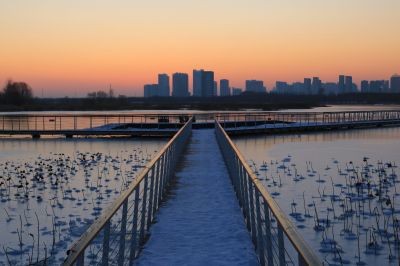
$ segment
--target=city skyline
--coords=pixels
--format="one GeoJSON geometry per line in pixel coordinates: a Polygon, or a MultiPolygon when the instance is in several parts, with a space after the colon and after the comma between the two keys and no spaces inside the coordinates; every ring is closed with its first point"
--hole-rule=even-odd
{"type": "Polygon", "coordinates": [[[136,3],[131,1],[110,2],[105,0],[71,1],[41,1],[37,3],[18,0],[12,1],[0,0],[0,39],[2,46],[0,53],[0,83],[4,84],[9,79],[28,82],[33,88],[36,96],[58,96],[83,96],[90,91],[106,88],[111,84],[119,94],[142,96],[143,85],[153,78],[153,73],[172,73],[176,72],[191,73],[192,69],[212,69],[217,73],[215,79],[229,78],[231,87],[244,87],[246,79],[262,79],[268,88],[273,87],[277,79],[290,82],[302,81],[303,77],[319,76],[321,80],[336,80],[337,75],[344,73],[351,74],[358,85],[363,80],[377,80],[400,71],[400,35],[398,31],[400,2],[395,0],[376,1],[370,0],[332,0],[322,1],[300,0],[295,3],[289,0],[277,1],[193,1],[187,2],[179,0],[136,3]]]}
{"type": "Polygon", "coordinates": [[[169,83],[169,74],[158,74],[158,84],[143,84],[144,97],[162,96],[186,97],[190,96],[201,97],[224,96],[240,95],[239,91],[253,93],[297,94],[300,95],[311,95],[324,94],[326,95],[352,93],[400,93],[400,75],[394,73],[389,79],[367,80],[361,80],[359,84],[354,83],[353,75],[339,75],[336,81],[325,81],[316,76],[310,77],[304,77],[303,82],[299,81],[290,83],[285,81],[276,81],[274,86],[268,89],[264,84],[263,80],[246,79],[244,88],[239,88],[231,87],[229,79],[214,79],[215,74],[213,70],[194,69],[192,73],[192,86],[190,87],[189,83],[190,75],[187,73],[174,73],[173,76],[172,84],[169,83]],[[185,75],[184,89],[173,89],[176,87],[182,87],[181,84],[176,85],[175,83],[182,83],[175,81],[174,75],[185,75]],[[165,90],[172,85],[173,91],[165,90]],[[164,76],[164,80],[160,81],[160,76],[164,76]],[[218,80],[220,85],[218,90],[218,80]]]}

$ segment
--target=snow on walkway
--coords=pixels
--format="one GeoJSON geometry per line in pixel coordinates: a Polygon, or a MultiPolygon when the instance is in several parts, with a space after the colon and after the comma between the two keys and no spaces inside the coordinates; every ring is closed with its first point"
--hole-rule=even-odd
{"type": "Polygon", "coordinates": [[[136,263],[138,265],[259,265],[256,256],[229,178],[228,173],[216,140],[214,130],[194,130],[186,153],[182,159],[182,166],[176,171],[177,183],[172,197],[162,206],[157,215],[157,223],[152,226],[150,231],[151,235],[136,263]]]}

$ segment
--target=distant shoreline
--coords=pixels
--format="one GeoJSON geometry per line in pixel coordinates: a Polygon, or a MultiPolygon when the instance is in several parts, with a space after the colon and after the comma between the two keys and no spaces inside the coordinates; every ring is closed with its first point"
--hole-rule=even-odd
{"type": "Polygon", "coordinates": [[[200,98],[196,97],[177,98],[173,97],[137,98],[52,98],[44,99],[38,98],[32,99],[29,103],[22,105],[14,105],[0,104],[0,112],[18,112],[41,111],[106,111],[173,110],[224,111],[245,111],[250,109],[256,111],[274,111],[286,109],[307,109],[332,105],[400,105],[400,94],[381,94],[355,94],[333,95],[328,96],[322,95],[287,95],[265,94],[245,94],[240,96],[200,98]]]}

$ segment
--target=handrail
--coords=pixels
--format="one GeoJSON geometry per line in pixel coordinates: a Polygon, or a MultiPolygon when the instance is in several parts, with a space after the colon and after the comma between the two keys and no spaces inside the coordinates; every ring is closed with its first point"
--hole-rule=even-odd
{"type": "MultiPolygon", "coordinates": [[[[108,235],[109,233],[110,221],[119,210],[123,209],[122,217],[125,217],[125,228],[126,226],[126,216],[128,200],[129,196],[133,195],[136,190],[137,198],[135,198],[135,209],[138,209],[138,204],[140,184],[145,180],[144,194],[149,190],[155,193],[153,202],[150,194],[149,199],[149,207],[143,212],[143,216],[148,214],[152,218],[153,211],[151,208],[157,209],[161,199],[163,190],[162,186],[166,183],[167,180],[162,180],[160,176],[164,174],[168,176],[172,175],[172,170],[176,163],[176,157],[182,152],[183,146],[186,143],[191,131],[193,117],[189,120],[174,136],[157,154],[145,167],[129,186],[114,202],[86,231],[72,246],[66,259],[62,265],[72,265],[76,262],[82,266],[85,258],[84,251],[99,234],[101,230],[108,227],[108,235]],[[151,170],[151,183],[155,183],[154,187],[147,188],[149,175],[151,170]],[[158,184],[161,188],[156,188],[158,184]],[[154,202],[154,207],[150,205],[154,202]],[[160,192],[157,196],[158,189],[160,192]],[[157,197],[160,197],[158,201],[157,197]],[[158,179],[154,181],[157,177],[158,179]]],[[[146,206],[146,196],[141,204],[146,206]]],[[[121,235],[124,235],[123,240],[125,242],[125,233],[121,230],[121,235]]],[[[144,224],[141,224],[141,230],[144,230],[144,224]]],[[[150,225],[149,218],[146,224],[150,225]]],[[[169,179],[169,177],[164,178],[169,179]]]]}
{"type": "Polygon", "coordinates": [[[296,122],[301,124],[320,123],[351,123],[400,120],[400,110],[374,110],[372,111],[355,111],[333,112],[263,112],[259,111],[255,112],[202,112],[158,114],[154,113],[140,114],[136,113],[130,114],[119,113],[113,114],[73,114],[69,113],[63,114],[58,113],[28,114],[14,113],[12,114],[0,113],[0,133],[13,134],[25,133],[40,134],[55,134],[58,132],[62,134],[80,133],[94,130],[100,132],[112,131],[116,127],[120,125],[128,125],[142,129],[147,127],[152,127],[156,128],[172,126],[173,127],[178,126],[184,122],[187,117],[195,116],[197,122],[202,122],[213,123],[215,119],[224,122],[241,122],[245,121],[254,122],[254,126],[257,121],[265,124],[275,122],[291,123],[296,122]]]}
{"type": "MultiPolygon", "coordinates": [[[[249,184],[241,180],[232,180],[234,186],[238,197],[244,211],[246,220],[258,225],[250,225],[249,229],[252,235],[259,233],[253,241],[256,247],[261,264],[270,265],[272,258],[267,257],[272,255],[263,249],[269,248],[259,244],[264,236],[262,228],[260,223],[262,223],[260,217],[261,209],[258,201],[258,197],[254,197],[256,201],[255,206],[248,206],[253,198],[252,194],[247,194],[246,199],[243,198],[246,192],[242,191],[247,188],[250,183],[254,185],[254,189],[254,194],[260,196],[278,222],[278,232],[281,229],[298,253],[298,259],[299,265],[322,265],[321,260],[297,231],[292,222],[288,219],[287,215],[283,212],[262,183],[257,178],[251,168],[247,163],[244,157],[230,138],[218,121],[215,121],[216,126],[215,128],[218,141],[228,167],[232,179],[238,179],[249,178],[249,184]],[[265,254],[269,263],[265,263],[265,254]],[[257,216],[257,222],[254,216],[257,216]]],[[[284,256],[285,252],[280,249],[279,253],[284,256]]],[[[284,257],[282,261],[280,257],[280,263],[285,262],[284,257]]],[[[281,243],[283,248],[283,235],[281,243]]],[[[266,241],[267,243],[271,243],[267,238],[266,241]]],[[[264,220],[265,224],[270,221],[264,220]]],[[[264,209],[264,213],[269,211],[264,209]]],[[[264,234],[267,237],[268,233],[264,234]]]]}

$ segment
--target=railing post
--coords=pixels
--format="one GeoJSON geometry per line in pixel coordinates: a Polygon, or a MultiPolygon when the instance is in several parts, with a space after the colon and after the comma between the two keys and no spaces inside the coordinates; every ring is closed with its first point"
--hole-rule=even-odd
{"type": "Polygon", "coordinates": [[[154,183],[156,166],[155,164],[152,169],[150,184],[149,199],[149,203],[147,215],[147,230],[149,229],[151,224],[153,211],[153,207],[154,187],[154,183]]]}
{"type": "Polygon", "coordinates": [[[128,199],[126,199],[123,204],[122,213],[121,225],[120,240],[119,246],[118,261],[118,265],[121,266],[124,264],[125,254],[125,247],[126,231],[127,215],[128,199]]]}
{"type": "Polygon", "coordinates": [[[271,221],[270,217],[268,204],[264,201],[263,206],[264,204],[264,215],[265,223],[266,239],[266,243],[265,243],[267,254],[267,265],[269,266],[273,266],[273,257],[272,244],[271,225],[271,221]]]}
{"type": "Polygon", "coordinates": [[[104,228],[103,245],[102,252],[103,250],[102,257],[102,265],[104,266],[108,265],[109,255],[109,249],[110,231],[111,222],[109,219],[106,223],[104,228]]]}
{"type": "Polygon", "coordinates": [[[239,158],[235,158],[235,163],[237,166],[237,177],[238,181],[237,182],[239,186],[239,202],[241,207],[244,207],[245,205],[245,189],[243,185],[242,178],[242,172],[243,168],[241,166],[239,158]]]}
{"type": "Polygon", "coordinates": [[[242,164],[241,167],[241,182],[243,183],[244,193],[244,212],[246,220],[247,229],[250,231],[251,229],[250,212],[249,208],[248,187],[246,180],[246,174],[243,168],[244,168],[242,164]]]}
{"type": "Polygon", "coordinates": [[[260,262],[261,265],[265,265],[264,247],[263,240],[262,224],[260,205],[259,199],[260,199],[259,191],[256,188],[255,191],[255,197],[257,220],[257,232],[258,230],[257,237],[257,246],[258,254],[260,262]]]}
{"type": "Polygon", "coordinates": [[[162,170],[160,166],[161,163],[164,159],[164,155],[162,155],[162,157],[157,161],[156,168],[155,184],[154,191],[154,200],[153,204],[152,217],[154,217],[155,213],[158,208],[159,198],[159,178],[160,180],[162,170]]]}
{"type": "Polygon", "coordinates": [[[138,224],[138,217],[140,194],[140,186],[138,186],[135,190],[134,208],[133,213],[132,224],[131,235],[130,252],[129,261],[129,265],[132,265],[135,257],[136,257],[137,238],[138,234],[137,226],[138,224]]]}
{"type": "Polygon", "coordinates": [[[284,239],[284,235],[282,226],[278,223],[277,222],[278,226],[278,241],[279,259],[279,265],[282,266],[286,265],[285,254],[284,239]]]}
{"type": "Polygon", "coordinates": [[[251,177],[246,174],[246,179],[248,180],[249,194],[249,204],[250,218],[249,216],[251,223],[251,230],[252,240],[255,245],[257,245],[256,238],[256,232],[255,219],[254,200],[254,196],[253,189],[254,189],[251,177]]]}
{"type": "Polygon", "coordinates": [[[140,243],[143,243],[145,232],[146,226],[145,228],[146,216],[147,197],[148,183],[148,172],[144,179],[143,197],[142,200],[141,218],[140,231],[140,238],[139,236],[140,243]]]}

